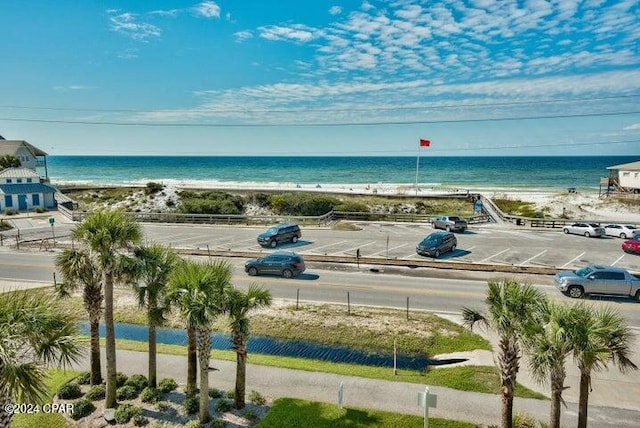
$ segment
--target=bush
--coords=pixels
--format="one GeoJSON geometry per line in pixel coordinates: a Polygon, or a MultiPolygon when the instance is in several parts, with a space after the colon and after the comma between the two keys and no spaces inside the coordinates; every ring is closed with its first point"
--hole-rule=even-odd
{"type": "Polygon", "coordinates": [[[168,393],[174,390],[178,387],[178,385],[174,379],[170,378],[164,378],[158,383],[158,387],[157,389],[162,393],[168,393]]]}
{"type": "Polygon", "coordinates": [[[300,193],[292,194],[272,195],[271,198],[272,207],[276,213],[285,215],[302,216],[316,216],[325,214],[333,209],[333,207],[340,204],[339,200],[333,197],[322,195],[300,193]]]}
{"type": "Polygon", "coordinates": [[[115,419],[116,423],[121,424],[125,424],[129,422],[129,421],[137,416],[142,416],[142,408],[134,406],[130,404],[121,404],[115,411],[115,419]]]}
{"type": "Polygon", "coordinates": [[[235,390],[229,390],[225,392],[225,396],[230,399],[233,400],[235,397],[235,390]]]}
{"type": "Polygon", "coordinates": [[[181,200],[181,205],[178,212],[197,214],[221,214],[234,215],[241,214],[244,210],[244,200],[239,196],[217,191],[200,192],[184,191],[179,193],[181,200]]]}
{"type": "Polygon", "coordinates": [[[120,372],[117,372],[116,375],[116,387],[120,387],[124,386],[128,378],[128,376],[120,372]]]}
{"type": "Polygon", "coordinates": [[[171,407],[170,403],[166,401],[159,401],[155,403],[156,410],[163,411],[163,412],[169,410],[171,407]]]}
{"type": "Polygon", "coordinates": [[[57,392],[58,397],[61,399],[75,399],[81,397],[82,393],[80,387],[77,383],[73,382],[68,382],[60,387],[57,392]]]}
{"type": "Polygon", "coordinates": [[[527,413],[521,412],[517,412],[513,419],[513,424],[514,428],[536,428],[538,425],[536,419],[531,415],[527,413]]]}
{"type": "Polygon", "coordinates": [[[215,399],[222,397],[224,395],[223,391],[219,390],[215,388],[210,388],[208,394],[210,398],[215,399]]]}
{"type": "Polygon", "coordinates": [[[141,414],[138,414],[133,416],[132,420],[135,426],[144,426],[148,424],[149,422],[149,420],[141,414]]]}
{"type": "Polygon", "coordinates": [[[13,209],[5,209],[3,214],[9,216],[18,214],[18,211],[13,209]]]}
{"type": "Polygon", "coordinates": [[[254,390],[252,390],[248,395],[248,401],[256,405],[262,406],[266,404],[266,400],[264,396],[258,392],[254,390]]]}
{"type": "Polygon", "coordinates": [[[210,424],[210,428],[225,428],[226,426],[224,420],[220,419],[213,419],[210,424]]]}
{"type": "Polygon", "coordinates": [[[164,189],[164,185],[160,183],[153,182],[149,182],[146,184],[145,193],[147,195],[151,195],[159,192],[163,190],[164,189]]]}
{"type": "Polygon", "coordinates": [[[216,412],[221,413],[227,412],[231,410],[233,406],[233,402],[231,400],[222,398],[218,400],[215,405],[216,412]]]}
{"type": "Polygon", "coordinates": [[[256,418],[256,416],[253,410],[249,409],[248,409],[244,412],[244,416],[247,420],[252,421],[256,418]]]}
{"type": "Polygon", "coordinates": [[[170,208],[174,207],[176,204],[174,200],[172,199],[167,199],[165,203],[166,206],[170,208]]]}
{"type": "Polygon", "coordinates": [[[36,207],[33,211],[37,213],[43,213],[47,211],[45,208],[41,207],[36,207]]]}
{"type": "Polygon", "coordinates": [[[116,389],[116,398],[119,400],[129,400],[134,399],[139,395],[139,391],[134,387],[129,385],[126,385],[116,389]]]}
{"type": "Polygon", "coordinates": [[[0,220],[0,231],[7,230],[11,229],[12,227],[9,223],[3,220],[0,220]]]}
{"type": "Polygon", "coordinates": [[[90,384],[91,374],[90,372],[86,371],[84,372],[83,372],[75,378],[75,382],[79,384],[80,385],[85,385],[90,384]]]}
{"type": "Polygon", "coordinates": [[[187,414],[193,414],[199,411],[199,398],[196,396],[192,396],[186,398],[183,403],[183,406],[187,414]]]}
{"type": "Polygon", "coordinates": [[[139,393],[141,391],[148,386],[148,381],[146,377],[144,375],[140,374],[135,374],[128,378],[124,385],[126,386],[130,386],[134,387],[139,393]]]}
{"type": "Polygon", "coordinates": [[[370,211],[368,206],[362,203],[353,201],[349,201],[347,202],[343,202],[336,205],[332,208],[336,211],[349,212],[360,212],[367,213],[370,211]]]}
{"type": "Polygon", "coordinates": [[[140,395],[140,398],[142,402],[151,403],[156,403],[160,398],[160,393],[157,388],[147,387],[142,390],[142,391],[140,395]]]}
{"type": "Polygon", "coordinates": [[[72,402],[73,408],[71,416],[75,421],[86,416],[90,415],[95,409],[95,407],[89,399],[83,398],[72,402]]]}
{"type": "Polygon", "coordinates": [[[95,385],[90,388],[85,397],[93,401],[97,400],[104,399],[106,394],[106,386],[101,384],[102,385],[95,385]]]}
{"type": "Polygon", "coordinates": [[[202,424],[198,421],[200,420],[189,420],[185,425],[186,428],[202,428],[202,424]]]}
{"type": "Polygon", "coordinates": [[[248,196],[248,201],[257,205],[262,208],[271,208],[271,195],[267,193],[256,193],[248,196]]]}

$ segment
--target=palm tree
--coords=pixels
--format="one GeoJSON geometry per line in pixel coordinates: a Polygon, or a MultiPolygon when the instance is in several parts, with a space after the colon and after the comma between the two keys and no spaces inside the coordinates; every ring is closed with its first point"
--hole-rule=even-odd
{"type": "Polygon", "coordinates": [[[105,302],[105,310],[104,315],[106,334],[106,369],[107,379],[105,403],[105,408],[113,408],[116,404],[116,357],[113,315],[113,292],[114,282],[118,281],[122,274],[123,259],[130,250],[141,241],[142,233],[140,226],[132,219],[122,212],[117,210],[104,210],[92,213],[80,224],[75,228],[72,234],[73,239],[79,241],[96,262],[102,274],[102,280],[105,302]]]}
{"type": "Polygon", "coordinates": [[[520,345],[522,328],[530,322],[538,306],[545,301],[545,296],[530,285],[518,283],[515,279],[505,279],[501,281],[494,280],[488,281],[488,292],[486,301],[488,313],[486,315],[468,308],[463,308],[463,320],[465,325],[471,328],[477,323],[483,324],[497,333],[499,337],[498,363],[501,379],[502,409],[502,428],[512,428],[513,422],[513,399],[521,353],[520,345]]]}
{"type": "Polygon", "coordinates": [[[203,263],[188,261],[178,264],[171,274],[169,280],[168,300],[175,303],[178,307],[188,327],[194,328],[197,333],[197,352],[200,369],[200,396],[199,419],[202,424],[209,422],[210,417],[208,402],[209,376],[209,365],[211,349],[211,338],[212,324],[216,317],[224,311],[228,293],[231,289],[232,268],[228,262],[219,260],[212,263],[203,263]]]}
{"type": "Polygon", "coordinates": [[[69,297],[71,293],[80,287],[83,287],[83,299],[84,307],[89,316],[90,334],[90,385],[97,385],[102,383],[100,346],[99,337],[99,325],[102,314],[103,297],[101,283],[101,272],[88,253],[77,249],[66,249],[56,257],[55,263],[62,273],[63,282],[57,282],[55,291],[59,297],[69,297]]]}
{"type": "Polygon", "coordinates": [[[573,349],[573,336],[588,308],[582,304],[574,305],[563,305],[555,303],[544,304],[540,309],[538,322],[530,324],[525,331],[525,341],[528,353],[529,366],[534,379],[542,384],[549,381],[551,389],[550,428],[560,428],[562,394],[565,388],[564,383],[566,376],[565,363],[573,349]]]}
{"type": "Polygon", "coordinates": [[[175,252],[168,248],[158,244],[153,244],[149,246],[142,246],[134,251],[135,259],[135,269],[134,276],[137,280],[135,287],[139,305],[146,308],[148,324],[148,374],[149,386],[155,388],[157,384],[156,331],[156,327],[164,322],[164,313],[167,308],[162,304],[165,300],[164,296],[169,275],[179,259],[175,252]]]}
{"type": "Polygon", "coordinates": [[[21,162],[19,158],[17,156],[9,154],[5,154],[5,155],[0,156],[0,171],[1,171],[7,168],[17,168],[21,166],[21,162]]]}
{"type": "MultiPolygon", "coordinates": [[[[39,293],[17,291],[0,294],[0,410],[15,402],[43,404],[47,398],[45,380],[47,376],[47,367],[54,365],[65,367],[78,361],[80,355],[79,338],[75,319],[70,313],[62,308],[57,300],[50,296],[39,293]]],[[[11,425],[12,413],[0,411],[0,427],[7,428],[11,425]]]]}
{"type": "Polygon", "coordinates": [[[235,394],[234,406],[238,409],[244,408],[245,404],[246,366],[246,346],[250,333],[250,321],[247,314],[250,310],[271,305],[272,298],[270,293],[266,288],[251,285],[246,293],[236,289],[231,290],[229,294],[226,309],[230,319],[230,327],[233,344],[233,348],[237,356],[235,394]]]}
{"type": "Polygon", "coordinates": [[[580,372],[580,384],[578,428],[587,428],[587,416],[589,391],[591,386],[591,375],[593,371],[598,371],[606,367],[609,362],[613,362],[623,373],[629,370],[634,370],[638,367],[628,358],[631,354],[631,345],[635,336],[628,326],[625,319],[612,308],[607,307],[600,309],[589,308],[582,313],[575,325],[576,329],[573,335],[573,355],[580,372]]]}

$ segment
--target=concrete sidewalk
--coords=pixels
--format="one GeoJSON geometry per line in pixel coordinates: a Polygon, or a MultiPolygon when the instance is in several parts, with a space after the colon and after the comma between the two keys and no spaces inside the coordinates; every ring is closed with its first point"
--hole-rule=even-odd
{"type": "MultiPolygon", "coordinates": [[[[340,383],[344,383],[344,406],[357,407],[418,415],[422,415],[423,410],[417,405],[417,394],[424,391],[425,385],[368,379],[307,371],[294,370],[248,364],[247,369],[247,391],[255,390],[270,398],[289,397],[337,404],[337,391],[340,383]]],[[[499,424],[501,400],[498,395],[459,391],[447,388],[433,386],[430,391],[438,396],[437,408],[430,410],[430,416],[465,421],[481,424],[499,424]]],[[[640,419],[640,412],[615,408],[589,406],[589,426],[607,428],[638,428],[640,419]]],[[[186,357],[158,354],[158,378],[169,377],[184,385],[186,379],[186,357]]],[[[117,369],[129,375],[137,373],[147,374],[147,354],[142,352],[117,350],[117,369]]],[[[210,364],[218,370],[210,373],[210,387],[226,390],[233,390],[235,379],[235,362],[214,360],[210,364]]],[[[543,421],[548,421],[549,401],[517,398],[514,403],[514,410],[528,413],[543,421]]],[[[577,422],[577,406],[570,402],[567,409],[563,409],[562,426],[575,426],[577,422]]],[[[88,356],[74,368],[80,370],[88,370],[88,356]]]]}

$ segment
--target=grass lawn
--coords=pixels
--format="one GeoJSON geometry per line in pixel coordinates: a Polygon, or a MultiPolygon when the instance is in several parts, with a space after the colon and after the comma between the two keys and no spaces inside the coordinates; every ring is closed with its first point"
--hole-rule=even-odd
{"type": "MultiPolygon", "coordinates": [[[[407,415],[363,409],[344,407],[339,411],[337,405],[286,398],[282,398],[275,401],[266,417],[255,427],[260,428],[295,428],[299,427],[312,428],[337,428],[346,427],[353,428],[364,427],[395,428],[399,427],[408,428],[420,428],[424,426],[424,419],[417,416],[407,415]]],[[[433,418],[429,418],[429,428],[475,428],[476,424],[433,418]]]]}
{"type": "MultiPolygon", "coordinates": [[[[38,414],[23,414],[15,415],[11,425],[12,428],[40,428],[44,427],[53,428],[60,428],[69,427],[62,415],[58,414],[48,414],[40,413],[38,414]]],[[[79,372],[69,370],[65,371],[56,369],[49,370],[50,376],[46,379],[47,391],[49,402],[56,393],[59,387],[68,381],[79,375],[79,372]]]]}
{"type": "Polygon", "coordinates": [[[491,199],[501,211],[507,214],[531,218],[544,218],[548,217],[548,207],[541,210],[536,210],[535,203],[518,200],[495,198],[491,199]]]}

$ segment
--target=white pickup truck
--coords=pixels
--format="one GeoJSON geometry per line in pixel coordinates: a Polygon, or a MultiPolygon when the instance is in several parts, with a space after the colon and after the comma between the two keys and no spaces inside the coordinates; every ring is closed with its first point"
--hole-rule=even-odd
{"type": "Polygon", "coordinates": [[[573,298],[579,298],[587,294],[600,294],[632,297],[640,303],[640,279],[622,268],[612,266],[594,265],[588,265],[580,269],[572,271],[566,271],[557,273],[555,277],[555,286],[564,294],[573,298]]]}

